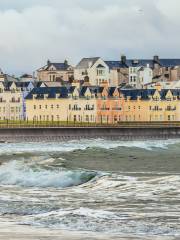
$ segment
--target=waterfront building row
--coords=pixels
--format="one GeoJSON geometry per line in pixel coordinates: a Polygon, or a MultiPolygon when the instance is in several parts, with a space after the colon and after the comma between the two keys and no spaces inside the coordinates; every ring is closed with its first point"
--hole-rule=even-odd
{"type": "Polygon", "coordinates": [[[84,58],[74,67],[67,62],[66,60],[62,63],[52,62],[48,60],[46,65],[42,67],[37,70],[37,80],[47,82],[60,82],[65,83],[69,82],[71,83],[74,81],[89,83],[89,85],[106,86],[112,87],[113,86],[117,87],[123,84],[128,84],[134,88],[144,88],[144,85],[154,82],[161,81],[166,81],[168,82],[180,80],[180,59],[162,59],[158,56],[154,56],[153,59],[128,59],[123,55],[119,61],[106,61],[99,57],[84,58]]]}
{"type": "Polygon", "coordinates": [[[26,119],[32,121],[72,122],[113,124],[123,122],[146,122],[169,121],[180,121],[180,90],[158,89],[149,89],[127,90],[114,87],[106,88],[108,87],[87,87],[87,86],[79,89],[75,87],[55,87],[49,88],[45,87],[41,88],[35,88],[30,92],[26,98],[26,119]]]}

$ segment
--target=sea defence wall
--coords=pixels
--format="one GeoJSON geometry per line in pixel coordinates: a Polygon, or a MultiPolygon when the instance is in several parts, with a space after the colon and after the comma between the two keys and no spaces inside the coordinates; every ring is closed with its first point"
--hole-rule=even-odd
{"type": "Polygon", "coordinates": [[[56,141],[54,142],[61,141],[71,140],[78,139],[90,139],[101,138],[113,140],[140,140],[157,139],[161,139],[180,138],[180,127],[157,127],[147,128],[143,127],[139,128],[135,127],[93,127],[66,127],[36,128],[32,128],[4,128],[0,129],[0,143],[9,142],[29,142],[56,141]]]}

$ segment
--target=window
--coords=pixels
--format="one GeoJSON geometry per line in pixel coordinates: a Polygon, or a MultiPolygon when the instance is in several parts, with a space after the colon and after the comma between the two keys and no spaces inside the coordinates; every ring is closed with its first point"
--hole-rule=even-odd
{"type": "Polygon", "coordinates": [[[103,70],[97,69],[97,76],[101,76],[105,74],[105,71],[103,70]]]}
{"type": "Polygon", "coordinates": [[[34,109],[36,109],[36,105],[34,105],[34,109]]]}
{"type": "Polygon", "coordinates": [[[51,105],[51,109],[53,109],[53,105],[51,105]]]}
{"type": "Polygon", "coordinates": [[[86,120],[88,123],[89,119],[89,116],[87,114],[86,116],[86,120]]]}
{"type": "Polygon", "coordinates": [[[39,109],[41,109],[41,105],[39,105],[39,109]]]}
{"type": "Polygon", "coordinates": [[[57,109],[59,109],[59,105],[57,103],[57,109]]]}

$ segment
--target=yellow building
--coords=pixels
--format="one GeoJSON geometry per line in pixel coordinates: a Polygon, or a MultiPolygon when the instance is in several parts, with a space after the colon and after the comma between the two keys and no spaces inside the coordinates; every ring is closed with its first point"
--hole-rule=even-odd
{"type": "Polygon", "coordinates": [[[36,88],[28,95],[26,99],[27,119],[37,121],[80,122],[115,124],[123,122],[153,122],[180,121],[180,90],[154,89],[143,89],[137,90],[133,89],[129,90],[124,90],[117,88],[93,87],[83,87],[79,89],[75,87],[69,87],[36,88]]]}
{"type": "Polygon", "coordinates": [[[14,88],[14,83],[6,84],[2,82],[0,82],[0,120],[23,120],[24,113],[23,104],[23,97],[22,92],[18,91],[14,88]]]}
{"type": "Polygon", "coordinates": [[[122,92],[124,96],[124,121],[132,122],[133,121],[155,122],[162,121],[180,121],[180,102],[179,98],[180,94],[180,90],[171,90],[163,89],[159,91],[154,89],[150,90],[122,90],[122,92]]]}
{"type": "Polygon", "coordinates": [[[55,87],[49,88],[43,87],[45,88],[37,88],[33,89],[31,93],[27,96],[26,101],[27,119],[31,121],[39,121],[66,122],[64,121],[73,122],[96,122],[96,100],[94,95],[88,87],[83,87],[80,91],[75,87],[55,87]]]}

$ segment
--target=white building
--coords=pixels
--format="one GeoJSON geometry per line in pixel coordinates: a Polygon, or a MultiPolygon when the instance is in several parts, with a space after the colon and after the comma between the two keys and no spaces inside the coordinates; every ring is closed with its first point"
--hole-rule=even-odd
{"type": "Polygon", "coordinates": [[[136,88],[143,88],[144,85],[152,82],[153,76],[153,71],[150,67],[148,63],[147,66],[130,66],[129,69],[129,85],[136,88]]]}
{"type": "Polygon", "coordinates": [[[112,84],[110,78],[110,71],[108,65],[99,57],[95,57],[97,58],[83,58],[75,68],[74,71],[74,78],[75,80],[89,82],[90,85],[106,85],[104,84],[111,86],[112,84]]]}

